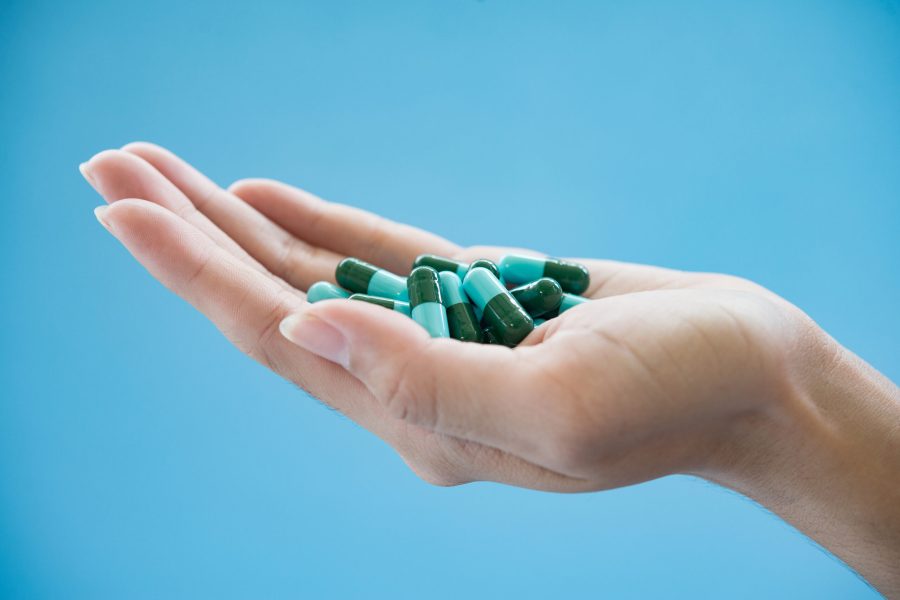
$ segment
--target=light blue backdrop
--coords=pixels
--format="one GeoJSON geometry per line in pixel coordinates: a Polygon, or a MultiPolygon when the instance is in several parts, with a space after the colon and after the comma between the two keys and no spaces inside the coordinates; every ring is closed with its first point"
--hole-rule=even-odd
{"type": "Polygon", "coordinates": [[[689,269],[722,270],[753,278],[803,307],[837,338],[894,379],[899,379],[900,242],[900,6],[896,1],[632,2],[543,2],[444,0],[397,2],[59,2],[8,0],[0,5],[0,61],[2,336],[0,424],[0,598],[552,597],[709,596],[758,597],[870,597],[874,595],[851,571],[752,502],[700,481],[680,476],[603,494],[560,496],[482,484],[439,490],[417,480],[387,446],[233,350],[206,320],[150,278],[96,222],[90,210],[100,202],[75,169],[95,152],[141,138],[168,145],[224,184],[243,176],[271,176],[441,233],[459,242],[534,245],[554,254],[602,256],[689,269]]]}

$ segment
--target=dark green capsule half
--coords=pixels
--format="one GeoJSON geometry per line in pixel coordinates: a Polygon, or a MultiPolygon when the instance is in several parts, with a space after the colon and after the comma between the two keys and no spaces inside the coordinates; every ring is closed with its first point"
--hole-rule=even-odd
{"type": "Polygon", "coordinates": [[[378,268],[370,264],[355,258],[349,257],[340,262],[335,271],[336,280],[341,287],[356,293],[362,293],[364,294],[368,292],[369,283],[376,272],[378,268]]]}
{"type": "Polygon", "coordinates": [[[544,276],[556,280],[565,292],[578,295],[581,294],[587,290],[590,282],[590,275],[587,267],[581,264],[564,261],[557,259],[547,259],[544,268],[544,276]]]}
{"type": "Polygon", "coordinates": [[[492,331],[488,328],[484,328],[482,331],[483,339],[483,343],[488,344],[500,345],[500,343],[497,339],[492,331]]]}
{"type": "Polygon", "coordinates": [[[483,342],[483,333],[474,312],[473,306],[469,303],[458,303],[446,308],[447,317],[449,326],[450,337],[462,341],[479,342],[483,342]]]}
{"type": "Polygon", "coordinates": [[[422,254],[417,257],[413,264],[413,269],[422,266],[427,266],[432,268],[439,272],[447,271],[456,273],[460,278],[464,277],[468,269],[468,264],[452,259],[432,254],[422,254]]]}
{"type": "Polygon", "coordinates": [[[485,306],[482,318],[482,323],[493,332],[497,340],[502,344],[513,348],[526,337],[534,328],[533,321],[524,309],[513,300],[511,296],[497,295],[485,306]]]}
{"type": "Polygon", "coordinates": [[[543,278],[516,288],[510,291],[512,295],[527,312],[533,317],[539,317],[558,309],[563,298],[563,290],[558,282],[550,278],[543,278]]]}
{"type": "Polygon", "coordinates": [[[421,266],[412,270],[407,280],[410,307],[414,308],[419,305],[424,303],[431,302],[442,303],[440,284],[438,273],[435,269],[425,266],[421,266]]]}
{"type": "Polygon", "coordinates": [[[469,264],[468,269],[469,270],[476,268],[485,268],[491,272],[497,279],[502,281],[500,271],[498,267],[494,262],[487,259],[478,259],[469,264]]]}

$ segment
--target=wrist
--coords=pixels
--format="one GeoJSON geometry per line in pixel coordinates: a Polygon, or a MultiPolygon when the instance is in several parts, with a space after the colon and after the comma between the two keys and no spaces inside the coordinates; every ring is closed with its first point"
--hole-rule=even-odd
{"type": "Polygon", "coordinates": [[[900,577],[895,566],[900,564],[900,392],[892,383],[838,343],[802,314],[778,372],[772,375],[773,398],[759,410],[737,418],[731,431],[729,457],[719,468],[705,476],[758,501],[847,562],[884,593],[900,593],[900,577]]]}

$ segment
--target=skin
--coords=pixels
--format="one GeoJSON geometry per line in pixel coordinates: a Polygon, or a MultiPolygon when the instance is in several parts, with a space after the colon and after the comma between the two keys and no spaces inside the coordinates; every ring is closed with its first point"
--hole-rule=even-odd
{"type": "Polygon", "coordinates": [[[364,302],[325,301],[310,306],[303,292],[316,280],[334,281],[334,267],[348,255],[405,275],[418,254],[431,253],[467,261],[527,250],[490,247],[462,248],[438,236],[268,180],[241,180],[224,190],[170,152],[152,144],[136,143],[99,153],[81,166],[82,173],[110,205],[96,209],[98,219],[159,281],[200,310],[241,350],[387,441],[422,479],[445,487],[483,479],[558,493],[610,489],[676,473],[697,475],[740,492],[760,502],[843,559],[888,597],[900,595],[900,389],[825,334],[804,312],[753,282],[726,275],[686,272],[605,260],[571,259],[586,265],[591,273],[590,301],[540,326],[516,349],[433,338],[407,317],[364,302]]]}

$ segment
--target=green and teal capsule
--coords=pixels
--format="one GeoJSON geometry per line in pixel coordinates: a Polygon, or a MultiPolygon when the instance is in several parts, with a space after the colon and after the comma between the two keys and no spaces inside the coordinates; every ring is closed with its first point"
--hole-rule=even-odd
{"type": "Polygon", "coordinates": [[[411,316],[415,321],[424,327],[433,338],[450,336],[446,309],[442,303],[441,287],[438,272],[430,267],[422,266],[413,269],[408,278],[408,292],[411,316]]]}
{"type": "Polygon", "coordinates": [[[313,303],[330,299],[345,299],[350,296],[350,292],[328,282],[321,281],[313,284],[307,291],[307,301],[313,303]]]}
{"type": "Polygon", "coordinates": [[[462,282],[456,273],[449,271],[441,271],[439,275],[443,303],[446,309],[450,337],[463,341],[482,342],[483,336],[479,321],[476,317],[473,306],[466,295],[462,287],[462,282]]]}
{"type": "Polygon", "coordinates": [[[567,293],[564,293],[560,304],[557,310],[547,314],[544,318],[552,318],[578,305],[589,302],[589,298],[567,293]]]}
{"type": "Polygon", "coordinates": [[[487,268],[496,278],[502,282],[504,281],[498,266],[494,262],[487,259],[478,259],[469,264],[468,271],[477,268],[487,268]]]}
{"type": "Polygon", "coordinates": [[[505,255],[500,259],[499,268],[506,283],[513,285],[519,285],[532,282],[543,277],[548,277],[558,281],[564,292],[575,294],[580,294],[587,290],[590,282],[590,276],[587,268],[583,265],[552,258],[544,258],[519,255],[505,255]]]}
{"type": "Polygon", "coordinates": [[[469,268],[469,264],[452,259],[431,254],[422,254],[417,257],[413,264],[413,269],[422,266],[427,266],[432,268],[439,272],[443,272],[447,271],[455,273],[461,278],[465,276],[469,268]]]}
{"type": "Polygon", "coordinates": [[[561,303],[564,294],[560,285],[556,280],[548,278],[542,278],[509,291],[518,302],[533,318],[542,316],[558,309],[561,303]]]}
{"type": "Polygon", "coordinates": [[[494,275],[486,268],[474,268],[466,275],[463,286],[466,293],[473,302],[482,309],[482,324],[490,330],[499,343],[512,347],[522,341],[533,329],[533,321],[531,317],[494,275]]]}
{"type": "Polygon", "coordinates": [[[357,293],[349,296],[350,300],[362,301],[381,306],[394,311],[399,312],[407,316],[410,316],[410,307],[409,303],[403,301],[357,293]]]}
{"type": "Polygon", "coordinates": [[[352,292],[407,301],[408,295],[406,278],[398,276],[390,272],[355,258],[346,258],[339,263],[336,270],[336,279],[338,284],[352,292]]]}

